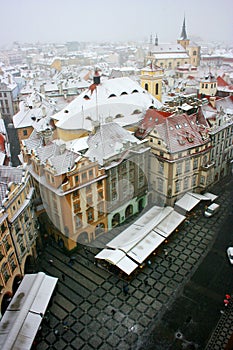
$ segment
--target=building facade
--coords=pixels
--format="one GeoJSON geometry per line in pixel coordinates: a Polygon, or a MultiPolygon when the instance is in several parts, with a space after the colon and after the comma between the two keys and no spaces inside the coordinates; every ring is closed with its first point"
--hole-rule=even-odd
{"type": "Polygon", "coordinates": [[[35,260],[37,256],[36,246],[38,233],[38,226],[33,207],[33,197],[34,189],[32,185],[31,179],[26,169],[9,167],[10,166],[0,166],[1,192],[1,207],[0,222],[1,220],[0,233],[1,237],[0,244],[0,283],[1,293],[0,297],[1,307],[1,313],[3,314],[25,273],[32,272],[34,268],[35,260]]]}
{"type": "Polygon", "coordinates": [[[173,70],[178,67],[188,65],[197,67],[200,63],[200,47],[194,43],[191,43],[190,39],[187,38],[185,19],[184,19],[180,38],[177,40],[177,44],[160,44],[157,35],[153,44],[151,39],[148,55],[146,57],[146,63],[148,60],[155,65],[161,67],[159,68],[173,70]]]}
{"type": "Polygon", "coordinates": [[[146,137],[149,139],[149,145],[151,148],[150,171],[150,201],[158,205],[173,205],[183,194],[189,191],[200,193],[213,183],[213,168],[214,164],[211,160],[210,154],[211,150],[211,141],[204,127],[199,125],[200,121],[197,115],[193,115],[189,116],[183,113],[179,113],[172,115],[165,115],[164,118],[158,118],[157,112],[151,111],[151,114],[155,113],[154,123],[148,126],[147,123],[141,124],[136,134],[137,137],[142,138],[146,135],[145,130],[149,130],[146,137]]]}

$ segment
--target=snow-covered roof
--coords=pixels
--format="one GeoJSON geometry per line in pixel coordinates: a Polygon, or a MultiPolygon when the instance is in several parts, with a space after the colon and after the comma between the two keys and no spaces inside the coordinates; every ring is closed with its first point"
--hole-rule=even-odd
{"type": "Polygon", "coordinates": [[[138,140],[138,139],[125,129],[121,127],[116,123],[109,123],[100,125],[95,134],[89,136],[87,143],[88,143],[89,148],[85,155],[87,157],[92,161],[96,161],[100,164],[103,165],[106,160],[122,152],[122,150],[127,150],[130,148],[129,145],[136,145],[142,142],[138,140]]]}
{"type": "MultiPolygon", "coordinates": [[[[134,81],[127,77],[118,78],[105,80],[97,86],[93,85],[78,96],[68,105],[62,110],[54,115],[53,118],[58,121],[56,125],[58,128],[70,130],[78,129],[93,130],[93,122],[98,120],[103,123],[107,119],[110,117],[116,120],[120,116],[126,118],[133,115],[135,116],[135,124],[138,120],[139,114],[151,107],[160,108],[162,104],[138,84],[134,81]]],[[[133,122],[130,119],[130,124],[133,122]]]]}
{"type": "Polygon", "coordinates": [[[151,51],[154,55],[154,53],[177,53],[181,52],[185,53],[186,51],[183,46],[179,44],[162,43],[158,45],[154,45],[151,49],[151,51]]]}
{"type": "Polygon", "coordinates": [[[13,118],[13,123],[15,128],[24,128],[30,126],[32,126],[33,123],[38,122],[46,116],[48,117],[54,114],[55,110],[55,105],[49,102],[43,95],[36,91],[34,91],[27,99],[26,101],[21,101],[19,105],[19,112],[14,115],[13,118]]]}
{"type": "Polygon", "coordinates": [[[166,53],[162,53],[158,52],[153,55],[156,59],[188,59],[190,58],[187,53],[183,52],[166,53]]]}

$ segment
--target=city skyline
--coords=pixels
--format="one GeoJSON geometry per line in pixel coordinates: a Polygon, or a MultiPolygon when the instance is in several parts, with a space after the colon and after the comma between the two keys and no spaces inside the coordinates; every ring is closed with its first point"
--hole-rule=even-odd
{"type": "Polygon", "coordinates": [[[148,42],[150,35],[158,35],[159,42],[174,42],[180,37],[184,16],[186,20],[186,29],[188,37],[209,42],[215,41],[231,44],[233,31],[231,23],[231,16],[233,5],[232,0],[223,0],[220,6],[209,0],[204,1],[179,0],[175,2],[168,0],[162,2],[149,0],[145,4],[141,1],[119,0],[118,2],[102,0],[95,1],[91,0],[84,1],[76,0],[69,0],[65,2],[58,0],[40,1],[40,2],[25,0],[1,3],[2,17],[1,22],[3,30],[0,36],[0,47],[16,42],[55,42],[78,41],[141,41],[148,42]]]}

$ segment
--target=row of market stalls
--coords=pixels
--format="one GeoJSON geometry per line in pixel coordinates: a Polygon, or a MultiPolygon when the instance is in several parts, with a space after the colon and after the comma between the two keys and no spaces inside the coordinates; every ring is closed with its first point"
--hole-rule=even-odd
{"type": "Polygon", "coordinates": [[[154,206],[143,215],[136,221],[112,240],[106,244],[106,248],[99,252],[95,257],[98,261],[105,261],[121,270],[128,275],[129,275],[146,261],[146,260],[161,244],[165,242],[168,238],[186,218],[186,213],[190,212],[201,200],[209,201],[213,201],[218,197],[210,193],[205,193],[204,195],[188,192],[179,200],[178,200],[173,208],[169,206],[165,207],[154,206]]]}

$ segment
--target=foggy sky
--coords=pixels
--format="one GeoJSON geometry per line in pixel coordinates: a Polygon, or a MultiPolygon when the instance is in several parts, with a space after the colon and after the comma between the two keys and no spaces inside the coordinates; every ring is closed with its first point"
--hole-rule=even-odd
{"type": "Polygon", "coordinates": [[[186,19],[186,29],[188,37],[200,38],[206,41],[219,41],[233,43],[233,28],[232,24],[233,4],[232,0],[146,0],[28,0],[1,0],[0,47],[15,41],[23,42],[55,42],[78,41],[149,41],[150,35],[158,35],[159,42],[170,43],[174,42],[180,37],[184,15],[186,19]]]}

